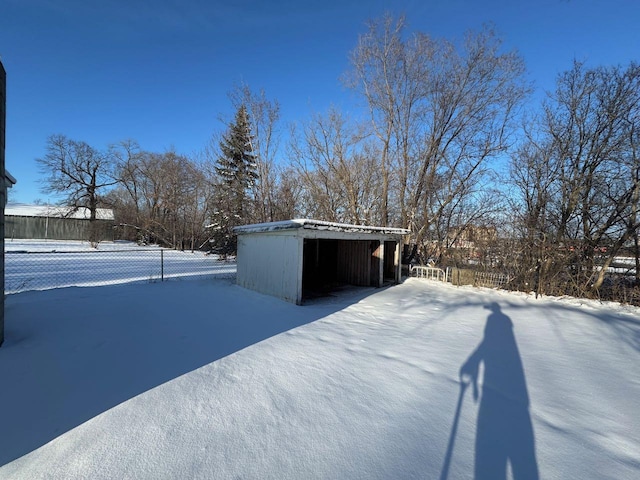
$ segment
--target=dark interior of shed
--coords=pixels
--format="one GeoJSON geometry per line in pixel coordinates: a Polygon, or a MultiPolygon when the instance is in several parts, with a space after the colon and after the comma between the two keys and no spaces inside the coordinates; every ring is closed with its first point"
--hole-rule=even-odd
{"type": "Polygon", "coordinates": [[[396,279],[395,256],[396,242],[392,241],[385,241],[384,244],[384,281],[385,283],[389,282],[393,283],[396,279]]]}
{"type": "Polygon", "coordinates": [[[332,289],[339,287],[337,270],[338,264],[337,260],[338,240],[305,239],[303,249],[303,300],[328,295],[332,289]]]}
{"type": "MultiPolygon", "coordinates": [[[[330,295],[346,285],[363,286],[380,286],[380,241],[375,240],[305,239],[303,251],[303,300],[330,295]]],[[[394,280],[394,260],[395,242],[384,242],[383,281],[394,280]]]]}

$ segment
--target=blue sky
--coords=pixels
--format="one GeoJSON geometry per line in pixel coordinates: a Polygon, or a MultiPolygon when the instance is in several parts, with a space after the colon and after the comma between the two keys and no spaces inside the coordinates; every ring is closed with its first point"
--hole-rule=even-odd
{"type": "Polygon", "coordinates": [[[280,102],[283,124],[303,120],[314,112],[323,112],[333,103],[348,112],[358,109],[351,94],[343,88],[338,77],[348,68],[348,55],[366,28],[365,21],[388,12],[406,14],[410,29],[456,40],[468,29],[479,29],[483,23],[492,21],[508,49],[517,49],[524,58],[539,99],[545,89],[552,89],[557,73],[569,68],[574,57],[591,65],[627,64],[640,58],[640,0],[369,0],[269,1],[167,0],[0,0],[0,56],[7,72],[6,167],[18,181],[10,200],[30,203],[36,199],[49,200],[41,193],[36,158],[43,156],[47,137],[59,133],[102,149],[119,140],[134,139],[146,150],[161,151],[172,148],[186,156],[202,149],[215,131],[223,128],[219,117],[233,115],[227,93],[241,81],[255,90],[264,89],[268,97],[280,102]]]}

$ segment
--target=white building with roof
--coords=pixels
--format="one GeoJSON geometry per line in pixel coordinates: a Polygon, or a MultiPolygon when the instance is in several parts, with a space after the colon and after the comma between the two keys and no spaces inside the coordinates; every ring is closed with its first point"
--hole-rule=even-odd
{"type": "Polygon", "coordinates": [[[405,229],[332,223],[309,219],[295,219],[286,221],[257,224],[235,227],[234,232],[238,237],[237,266],[237,284],[243,287],[274,296],[299,305],[306,299],[326,294],[336,287],[347,285],[379,287],[388,284],[400,282],[400,255],[403,238],[411,232],[405,229]]]}
{"type": "MultiPolygon", "coordinates": [[[[18,239],[45,239],[68,240],[89,240],[90,212],[88,208],[84,207],[77,208],[51,205],[34,205],[18,203],[8,203],[5,208],[5,238],[18,239]]],[[[100,208],[96,212],[96,229],[99,240],[113,240],[113,234],[114,217],[113,210],[100,208]]]]}

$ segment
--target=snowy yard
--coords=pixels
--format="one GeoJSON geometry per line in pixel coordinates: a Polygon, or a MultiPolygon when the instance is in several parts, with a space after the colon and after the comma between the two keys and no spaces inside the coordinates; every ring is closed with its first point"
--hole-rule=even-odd
{"type": "Polygon", "coordinates": [[[527,478],[640,479],[640,309],[569,299],[544,298],[409,279],[403,284],[382,290],[355,290],[301,308],[238,287],[222,279],[61,289],[8,295],[6,303],[6,342],[0,350],[0,426],[0,479],[159,479],[163,478],[276,479],[465,479],[474,478],[527,478]],[[471,379],[478,366],[477,401],[471,379]]]}
{"type": "Polygon", "coordinates": [[[100,242],[97,249],[92,248],[88,242],[47,240],[7,240],[5,244],[5,293],[15,293],[31,290],[40,290],[73,286],[93,286],[139,282],[157,281],[172,278],[184,278],[231,277],[235,275],[236,267],[235,262],[222,261],[215,255],[207,255],[201,251],[179,251],[160,248],[156,246],[139,246],[131,241],[100,242]]]}

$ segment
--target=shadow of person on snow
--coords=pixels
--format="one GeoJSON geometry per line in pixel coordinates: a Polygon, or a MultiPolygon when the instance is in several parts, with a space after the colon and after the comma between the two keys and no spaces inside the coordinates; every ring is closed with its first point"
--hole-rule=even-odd
{"type": "Polygon", "coordinates": [[[535,439],[529,411],[529,399],[523,367],[513,330],[512,320],[502,312],[499,305],[494,302],[484,307],[490,311],[485,327],[483,340],[462,366],[460,372],[463,386],[467,380],[471,385],[475,402],[480,396],[475,445],[475,462],[474,479],[479,480],[489,479],[494,480],[507,478],[507,465],[510,465],[514,480],[531,479],[539,479],[539,474],[535,451],[535,439]],[[483,363],[483,379],[481,392],[478,391],[479,364],[483,363]]]}
{"type": "Polygon", "coordinates": [[[107,286],[88,288],[73,287],[10,295],[6,302],[6,336],[0,354],[0,467],[40,447],[89,420],[149,390],[276,335],[323,318],[352,304],[373,293],[373,289],[351,291],[304,308],[241,288],[229,281],[208,280],[107,286]]]}

